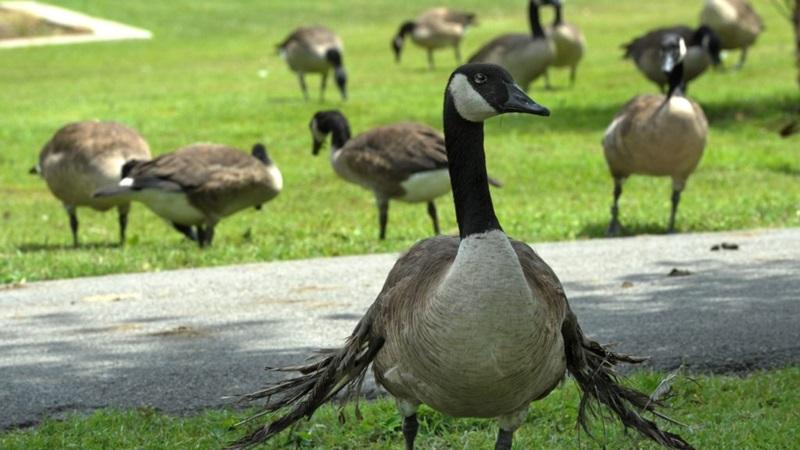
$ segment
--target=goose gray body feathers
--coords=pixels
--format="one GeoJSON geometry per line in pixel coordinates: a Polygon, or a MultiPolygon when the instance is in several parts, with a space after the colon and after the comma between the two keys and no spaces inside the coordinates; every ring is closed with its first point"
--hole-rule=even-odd
{"type": "Polygon", "coordinates": [[[66,125],[57,131],[41,150],[38,163],[33,172],[38,172],[45,180],[51,192],[62,202],[69,216],[74,245],[78,246],[78,221],[76,207],[86,206],[101,211],[117,207],[120,229],[120,242],[124,244],[130,201],[124,199],[96,198],[92,196],[96,190],[120,182],[122,166],[132,160],[146,160],[151,158],[148,144],[136,131],[119,123],[95,121],[83,121],[66,125]]]}

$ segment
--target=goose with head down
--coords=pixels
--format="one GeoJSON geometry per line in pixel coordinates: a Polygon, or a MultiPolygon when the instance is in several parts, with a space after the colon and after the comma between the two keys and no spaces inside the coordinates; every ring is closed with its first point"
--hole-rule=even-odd
{"type": "Polygon", "coordinates": [[[527,244],[511,239],[504,233],[493,208],[486,171],[483,121],[504,113],[550,114],[526,95],[505,70],[495,65],[468,64],[454,71],[445,90],[444,127],[448,165],[460,235],[456,237],[436,237],[420,241],[395,263],[379,295],[342,348],[325,351],[317,361],[285,370],[299,370],[299,375],[244,397],[250,400],[268,398],[265,412],[282,411],[272,422],[260,427],[234,445],[242,448],[267,440],[314,411],[346,387],[357,389],[371,364],[377,381],[395,398],[402,417],[406,449],[413,449],[418,427],[416,410],[423,403],[450,416],[496,418],[500,427],[495,449],[510,450],[514,431],[524,422],[530,403],[544,397],[558,385],[567,371],[574,376],[584,395],[580,412],[582,421],[587,402],[599,401],[609,407],[625,425],[664,445],[675,448],[692,448],[679,436],[660,430],[656,424],[640,416],[639,410],[655,410],[647,395],[618,384],[611,370],[617,362],[637,360],[611,352],[584,336],[567,300],[560,282],[551,269],[527,244]]]}
{"type": "Polygon", "coordinates": [[[461,63],[460,43],[468,27],[475,23],[475,14],[443,7],[435,7],[422,12],[414,21],[410,20],[402,23],[397,34],[392,40],[391,45],[397,62],[399,63],[406,37],[410,37],[412,42],[418,46],[426,49],[430,69],[434,68],[433,52],[437,49],[452,46],[455,52],[456,62],[461,63]]]}

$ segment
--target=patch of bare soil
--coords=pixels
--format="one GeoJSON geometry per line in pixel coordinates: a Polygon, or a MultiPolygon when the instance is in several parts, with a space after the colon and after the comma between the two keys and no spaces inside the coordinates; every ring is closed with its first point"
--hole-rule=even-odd
{"type": "Polygon", "coordinates": [[[4,8],[0,8],[0,40],[7,39],[35,37],[59,35],[80,34],[90,34],[92,31],[86,28],[67,26],[51,22],[27,13],[4,8]]]}

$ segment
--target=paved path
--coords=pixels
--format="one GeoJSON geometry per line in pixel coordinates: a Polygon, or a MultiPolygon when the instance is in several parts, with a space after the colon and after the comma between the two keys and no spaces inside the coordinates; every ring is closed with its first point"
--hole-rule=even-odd
{"type": "MultiPolygon", "coordinates": [[[[338,346],[376,295],[397,255],[374,255],[246,265],[242,266],[99,277],[37,283],[0,291],[0,428],[33,423],[45,415],[110,406],[125,408],[148,405],[178,414],[227,403],[220,396],[254,390],[265,380],[264,366],[285,364],[306,357],[312,348],[338,346]]],[[[619,351],[652,356],[652,366],[669,369],[683,362],[697,370],[738,371],[800,363],[800,229],[785,230],[655,236],[534,245],[559,275],[585,331],[602,342],[615,342],[619,351]],[[712,244],[737,242],[739,250],[710,251],[712,244]],[[689,276],[667,277],[673,268],[691,271],[689,276]]]]}

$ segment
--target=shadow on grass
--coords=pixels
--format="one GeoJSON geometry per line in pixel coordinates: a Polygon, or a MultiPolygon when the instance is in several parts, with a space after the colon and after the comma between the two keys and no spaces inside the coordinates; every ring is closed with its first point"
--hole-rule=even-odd
{"type": "MultiPolygon", "coordinates": [[[[610,215],[608,221],[590,223],[583,226],[579,232],[578,237],[588,237],[592,238],[609,237],[622,237],[644,235],[666,235],[668,216],[661,222],[639,223],[622,224],[622,233],[618,236],[608,236],[607,231],[610,220],[610,215]]],[[[679,220],[676,220],[676,228],[679,228],[679,220]]],[[[681,232],[678,229],[678,234],[681,232]]]]}
{"type": "Polygon", "coordinates": [[[76,247],[71,244],[42,243],[28,243],[22,244],[17,247],[17,250],[23,253],[31,253],[55,251],[88,250],[122,248],[124,247],[118,243],[104,242],[106,243],[97,243],[81,244],[76,247]]]}
{"type": "Polygon", "coordinates": [[[794,167],[787,163],[783,163],[783,164],[771,166],[770,165],[769,170],[773,172],[795,177],[800,177],[800,168],[794,167]]]}

